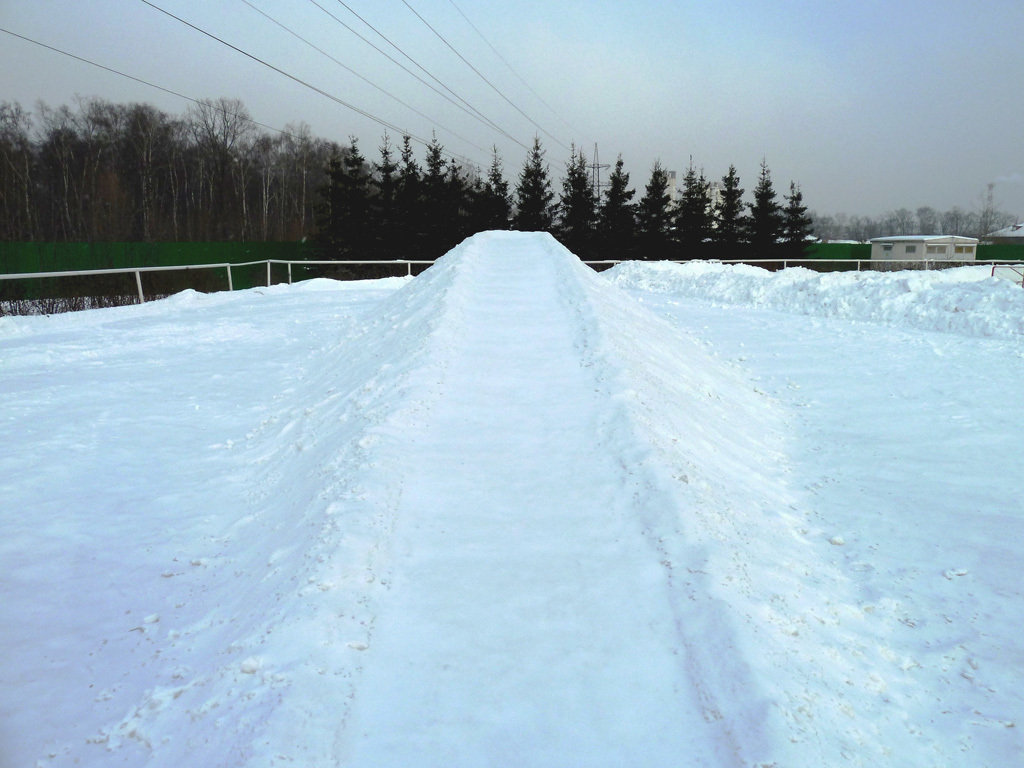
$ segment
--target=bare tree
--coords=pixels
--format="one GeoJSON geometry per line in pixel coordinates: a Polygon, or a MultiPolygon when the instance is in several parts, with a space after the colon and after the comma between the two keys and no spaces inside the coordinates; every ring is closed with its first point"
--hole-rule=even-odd
{"type": "MultiPolygon", "coordinates": [[[[122,172],[133,188],[135,203],[133,209],[131,227],[133,239],[152,240],[157,236],[158,207],[160,203],[160,178],[165,177],[170,169],[173,153],[170,149],[174,131],[171,120],[165,113],[148,104],[134,104],[127,109],[125,129],[122,172]]],[[[173,210],[174,202],[165,198],[173,210]]]]}
{"type": "Polygon", "coordinates": [[[40,139],[38,153],[41,182],[48,188],[49,194],[44,197],[46,204],[41,213],[44,217],[43,230],[57,235],[58,239],[71,240],[81,236],[80,216],[76,201],[82,200],[81,190],[77,188],[76,167],[78,163],[77,143],[78,139],[70,109],[65,106],[54,109],[40,101],[38,107],[40,139]]]}
{"type": "Polygon", "coordinates": [[[913,212],[906,208],[899,208],[887,215],[886,220],[887,227],[891,230],[888,234],[895,235],[907,235],[914,234],[915,218],[913,212]]]}
{"type": "Polygon", "coordinates": [[[918,208],[916,212],[918,233],[926,235],[940,234],[939,229],[939,218],[938,213],[934,208],[927,206],[923,206],[918,208]]]}
{"type": "Polygon", "coordinates": [[[208,206],[203,236],[215,239],[231,239],[244,238],[248,228],[245,189],[251,167],[249,154],[255,129],[249,112],[240,100],[221,97],[215,100],[201,100],[187,111],[185,120],[195,142],[195,147],[199,154],[200,194],[207,193],[204,201],[200,195],[199,204],[208,206]]]}
{"type": "Polygon", "coordinates": [[[970,214],[956,205],[952,208],[941,215],[941,221],[943,233],[950,235],[963,235],[968,231],[970,223],[970,214]]]}
{"type": "Polygon", "coordinates": [[[35,236],[32,196],[34,156],[30,135],[32,126],[31,117],[19,103],[0,102],[0,239],[31,241],[35,236]]]}

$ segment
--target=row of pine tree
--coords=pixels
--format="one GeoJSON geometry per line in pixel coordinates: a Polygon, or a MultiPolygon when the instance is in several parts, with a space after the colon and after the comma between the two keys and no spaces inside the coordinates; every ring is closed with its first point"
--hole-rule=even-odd
{"type": "Polygon", "coordinates": [[[528,152],[513,189],[506,177],[496,148],[486,176],[466,173],[462,164],[447,158],[436,136],[428,146],[422,168],[417,162],[408,135],[397,148],[385,135],[376,161],[367,161],[355,138],[330,160],[319,213],[317,241],[325,258],[355,259],[437,258],[474,231],[495,230],[549,231],[573,252],[585,259],[799,258],[805,254],[812,226],[798,186],[792,182],[782,202],[775,191],[768,166],[763,161],[751,204],[745,203],[736,167],[730,166],[718,189],[690,163],[677,201],[671,199],[668,172],[656,161],[639,201],[620,155],[600,196],[595,194],[590,165],[583,152],[573,148],[559,189],[555,190],[539,137],[528,152]]]}

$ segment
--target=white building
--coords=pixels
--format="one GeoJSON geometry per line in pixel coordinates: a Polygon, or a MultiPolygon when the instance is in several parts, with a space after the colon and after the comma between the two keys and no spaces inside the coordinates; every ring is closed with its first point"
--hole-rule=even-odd
{"type": "Polygon", "coordinates": [[[912,260],[921,261],[928,260],[971,261],[976,259],[977,238],[949,235],[910,235],[875,238],[871,239],[871,261],[894,260],[912,260]]]}

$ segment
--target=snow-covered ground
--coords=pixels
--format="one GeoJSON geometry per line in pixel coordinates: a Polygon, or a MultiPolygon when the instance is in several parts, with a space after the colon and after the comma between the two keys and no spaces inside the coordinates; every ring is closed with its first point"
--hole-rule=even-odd
{"type": "Polygon", "coordinates": [[[597,276],[545,235],[490,233],[472,238],[415,280],[309,283],[206,296],[189,292],[148,305],[0,322],[0,766],[455,766],[1010,766],[1024,763],[1024,595],[1019,572],[1024,541],[1024,409],[1024,290],[974,267],[940,273],[830,274],[709,265],[626,264],[597,276]]]}

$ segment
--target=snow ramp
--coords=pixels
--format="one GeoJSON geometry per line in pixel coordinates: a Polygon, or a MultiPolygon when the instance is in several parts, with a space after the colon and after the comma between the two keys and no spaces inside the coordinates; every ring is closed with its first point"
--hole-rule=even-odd
{"type": "Polygon", "coordinates": [[[233,449],[237,476],[225,480],[247,490],[247,509],[212,515],[185,571],[165,574],[167,610],[158,623],[140,625],[140,647],[150,651],[126,668],[122,691],[140,691],[123,718],[90,729],[86,743],[57,748],[41,765],[88,764],[274,766],[548,766],[756,766],[773,764],[846,764],[845,754],[883,754],[871,726],[858,721],[848,703],[867,674],[851,648],[833,649],[841,591],[800,533],[803,524],[785,484],[785,413],[733,368],[592,271],[547,234],[491,232],[472,237],[375,307],[349,336],[304,362],[292,389],[273,396],[278,406],[233,449]]]}
{"type": "MultiPolygon", "coordinates": [[[[704,538],[728,534],[694,507],[709,503],[716,487],[762,484],[778,457],[776,431],[766,426],[766,402],[723,366],[598,277],[547,234],[487,233],[470,239],[438,263],[435,283],[445,286],[419,368],[406,379],[407,403],[381,436],[401,487],[385,566],[377,574],[385,586],[361,660],[362,669],[339,729],[335,754],[344,766],[602,766],[679,764],[725,766],[750,764],[763,750],[765,701],[736,645],[727,607],[705,585],[709,554],[704,538]]],[[[392,299],[398,305],[437,287],[424,281],[392,299]]]]}

